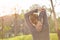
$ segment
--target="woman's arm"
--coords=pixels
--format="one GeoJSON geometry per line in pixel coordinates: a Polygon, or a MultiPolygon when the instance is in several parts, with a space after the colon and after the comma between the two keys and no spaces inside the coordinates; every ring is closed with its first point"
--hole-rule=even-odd
{"type": "Polygon", "coordinates": [[[29,16],[33,13],[39,11],[37,9],[35,10],[33,10],[25,14],[25,19],[26,21],[29,26],[33,26],[33,25],[30,21],[29,16]]]}
{"type": "Polygon", "coordinates": [[[47,11],[42,12],[44,13],[43,16],[44,25],[48,27],[49,26],[48,22],[48,18],[46,12],[47,11]]]}
{"type": "MultiPolygon", "coordinates": [[[[43,25],[48,26],[50,26],[48,24],[48,20],[47,16],[46,11],[45,9],[42,9],[40,14],[42,15],[38,15],[41,17],[40,18],[43,18],[43,25]]],[[[41,19],[40,19],[40,20],[41,20],[41,19]]]]}
{"type": "Polygon", "coordinates": [[[40,12],[39,16],[39,20],[43,25],[43,12],[40,12]]]}

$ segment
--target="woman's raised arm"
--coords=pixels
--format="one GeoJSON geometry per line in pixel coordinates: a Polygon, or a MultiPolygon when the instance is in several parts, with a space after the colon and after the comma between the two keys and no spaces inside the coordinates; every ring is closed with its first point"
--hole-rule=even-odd
{"type": "Polygon", "coordinates": [[[29,16],[35,12],[38,12],[38,9],[34,9],[36,10],[33,10],[25,14],[25,19],[27,23],[29,26],[33,26],[33,25],[30,21],[29,16]]]}

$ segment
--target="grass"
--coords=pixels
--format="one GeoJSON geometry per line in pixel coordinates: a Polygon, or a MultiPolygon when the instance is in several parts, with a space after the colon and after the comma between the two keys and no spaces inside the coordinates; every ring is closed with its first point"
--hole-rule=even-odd
{"type": "MultiPolygon", "coordinates": [[[[9,38],[3,40],[32,40],[32,35],[24,35],[22,36],[18,36],[10,38],[9,38]]],[[[50,33],[50,40],[58,40],[58,38],[56,33],[50,33]]],[[[1,38],[0,40],[2,40],[1,38]]]]}
{"type": "Polygon", "coordinates": [[[58,40],[58,37],[56,33],[50,33],[50,40],[58,40]]]}
{"type": "MultiPolygon", "coordinates": [[[[3,40],[32,40],[32,36],[30,35],[25,35],[21,36],[18,36],[10,38],[4,39],[3,40]]],[[[1,40],[3,39],[0,39],[1,40]]]]}

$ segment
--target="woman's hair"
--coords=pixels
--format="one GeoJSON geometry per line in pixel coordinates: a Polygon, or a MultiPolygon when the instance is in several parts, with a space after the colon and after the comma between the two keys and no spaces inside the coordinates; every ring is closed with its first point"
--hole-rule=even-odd
{"type": "Polygon", "coordinates": [[[38,15],[36,14],[31,14],[30,17],[31,22],[36,25],[38,20],[38,15]]]}

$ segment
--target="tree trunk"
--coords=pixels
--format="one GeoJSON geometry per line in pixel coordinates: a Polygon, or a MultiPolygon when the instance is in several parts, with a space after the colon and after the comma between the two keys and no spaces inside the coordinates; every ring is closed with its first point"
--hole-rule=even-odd
{"type": "Polygon", "coordinates": [[[55,10],[54,9],[53,2],[54,1],[50,0],[51,2],[52,10],[54,19],[55,25],[55,29],[58,35],[58,39],[60,40],[60,30],[58,30],[58,23],[56,17],[55,10]]]}
{"type": "Polygon", "coordinates": [[[14,35],[17,36],[18,30],[17,19],[17,14],[15,14],[14,25],[14,35]]]}

